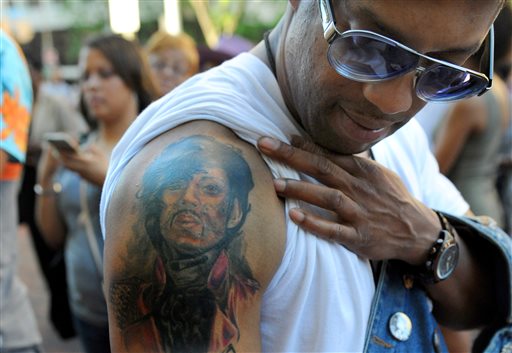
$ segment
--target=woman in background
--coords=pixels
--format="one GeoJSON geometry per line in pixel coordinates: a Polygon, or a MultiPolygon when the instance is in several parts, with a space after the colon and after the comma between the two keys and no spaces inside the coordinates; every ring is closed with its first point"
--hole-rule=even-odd
{"type": "Polygon", "coordinates": [[[59,151],[53,148],[46,150],[39,165],[37,190],[36,217],[46,242],[55,249],[64,246],[71,308],[75,326],[85,351],[89,353],[110,352],[106,303],[102,288],[102,263],[103,241],[100,229],[98,212],[101,190],[106,174],[111,152],[125,131],[140,112],[151,103],[157,93],[146,61],[139,47],[134,43],[115,35],[107,35],[95,39],[88,43],[81,52],[80,65],[82,70],[81,89],[81,100],[84,115],[95,123],[95,127],[80,144],[76,142],[77,152],[59,151]]]}
{"type": "MultiPolygon", "coordinates": [[[[499,75],[495,73],[492,88],[488,94],[456,102],[442,121],[437,131],[435,153],[441,172],[447,176],[456,186],[469,204],[472,211],[477,215],[486,215],[494,219],[500,227],[504,228],[504,214],[496,183],[500,158],[500,146],[505,132],[510,122],[510,101],[506,85],[499,75]]],[[[503,56],[507,55],[511,44],[512,34],[511,27],[502,32],[499,24],[506,12],[511,10],[506,6],[496,20],[495,35],[495,62],[499,62],[503,56]]],[[[467,64],[479,70],[482,48],[478,53],[469,59],[467,64]]]]}
{"type": "Polygon", "coordinates": [[[86,122],[77,109],[68,102],[60,97],[54,96],[43,89],[44,82],[43,77],[43,65],[41,59],[29,51],[25,51],[31,77],[34,99],[34,104],[32,112],[26,161],[23,170],[23,177],[20,191],[18,195],[18,210],[20,223],[24,223],[29,227],[33,245],[36,251],[38,262],[50,293],[50,320],[61,337],[65,339],[75,335],[72,322],[68,299],[64,258],[60,250],[56,250],[49,248],[40,232],[35,219],[35,208],[36,196],[33,189],[37,179],[37,166],[41,155],[46,134],[53,132],[65,132],[75,138],[83,135],[88,129],[86,122]]]}
{"type": "MultiPolygon", "coordinates": [[[[501,227],[505,226],[503,209],[496,183],[500,160],[500,149],[507,126],[510,128],[510,97],[502,77],[506,77],[500,67],[499,63],[509,63],[512,34],[512,11],[510,5],[506,5],[501,11],[494,23],[495,39],[495,72],[492,89],[484,95],[453,103],[437,129],[435,154],[441,171],[457,186],[475,214],[489,216],[496,220],[501,227]]],[[[450,353],[472,351],[473,342],[479,331],[455,331],[441,327],[450,353]]],[[[479,58],[478,53],[470,59],[472,65],[478,69],[479,58]]]]}
{"type": "Polygon", "coordinates": [[[146,45],[146,49],[154,76],[159,86],[160,97],[171,91],[177,86],[190,77],[198,72],[199,68],[199,54],[194,40],[189,36],[183,33],[175,36],[165,32],[157,31],[149,39],[146,45]]]}

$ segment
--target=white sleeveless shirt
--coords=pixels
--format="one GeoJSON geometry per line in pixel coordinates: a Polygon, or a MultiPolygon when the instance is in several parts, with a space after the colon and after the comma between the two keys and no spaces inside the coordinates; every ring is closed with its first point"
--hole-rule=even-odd
{"type": "MultiPolygon", "coordinates": [[[[359,257],[342,246],[325,241],[297,227],[288,217],[288,209],[298,206],[296,200],[286,200],[286,247],[281,263],[263,296],[260,324],[263,352],[357,352],[363,349],[370,308],[375,289],[372,272],[368,260],[359,257]]],[[[293,134],[302,134],[286,107],[274,76],[267,66],[252,54],[244,53],[220,66],[191,78],[173,91],[148,107],[136,120],[125,134],[113,152],[109,171],[104,186],[100,210],[102,230],[105,235],[105,215],[108,204],[117,182],[125,166],[144,145],[160,134],[188,121],[203,119],[213,121],[229,128],[242,139],[255,146],[258,138],[265,135],[287,142],[293,134]]],[[[307,176],[301,175],[294,170],[263,156],[274,177],[279,177],[310,180],[307,176]]]]}

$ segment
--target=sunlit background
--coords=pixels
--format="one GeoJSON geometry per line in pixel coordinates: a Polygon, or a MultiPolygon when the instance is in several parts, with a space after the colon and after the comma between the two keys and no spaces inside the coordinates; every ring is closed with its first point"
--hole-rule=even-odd
{"type": "Polygon", "coordinates": [[[248,45],[255,44],[261,40],[263,32],[273,26],[283,13],[287,0],[204,0],[200,1],[186,0],[0,0],[0,7],[2,26],[8,30],[24,48],[41,56],[47,78],[57,74],[62,78],[71,82],[78,78],[77,62],[79,50],[84,41],[93,36],[103,33],[113,32],[138,41],[143,44],[155,30],[162,29],[174,34],[184,31],[193,37],[200,47],[216,48],[223,39],[234,37],[240,42],[247,41],[248,45]]]}

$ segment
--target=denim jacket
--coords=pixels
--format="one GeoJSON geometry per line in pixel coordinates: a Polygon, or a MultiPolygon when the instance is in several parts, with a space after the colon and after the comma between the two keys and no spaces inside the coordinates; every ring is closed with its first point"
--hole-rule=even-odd
{"type": "MultiPolygon", "coordinates": [[[[369,321],[364,349],[366,353],[383,352],[409,353],[414,352],[447,352],[447,348],[439,327],[432,313],[432,303],[423,289],[407,271],[407,266],[397,261],[384,261],[381,266],[369,321]]],[[[495,277],[494,283],[499,287],[495,301],[500,313],[496,323],[484,329],[476,341],[473,348],[475,352],[496,353],[512,353],[512,239],[493,224],[485,224],[484,219],[465,218],[444,214],[465,240],[469,239],[477,249],[485,248],[492,251],[495,268],[495,277]]]]}

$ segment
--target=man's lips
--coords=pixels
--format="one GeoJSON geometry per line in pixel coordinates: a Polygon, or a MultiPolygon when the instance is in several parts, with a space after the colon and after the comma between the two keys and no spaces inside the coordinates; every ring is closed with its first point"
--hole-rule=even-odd
{"type": "MultiPolygon", "coordinates": [[[[378,126],[370,126],[370,123],[366,123],[363,118],[358,119],[357,115],[348,113],[345,109],[341,108],[341,109],[344,114],[348,119],[343,119],[343,123],[344,127],[348,132],[351,137],[363,143],[369,143],[380,139],[385,136],[389,128],[389,124],[382,125],[378,126]]],[[[387,123],[387,121],[381,119],[380,121],[374,121],[377,122],[387,123]]]]}
{"type": "Polygon", "coordinates": [[[363,121],[368,120],[368,118],[363,116],[362,114],[357,114],[353,112],[349,112],[343,108],[341,108],[346,115],[348,117],[357,125],[358,125],[362,128],[367,130],[377,132],[382,130],[386,128],[390,124],[385,124],[387,121],[381,118],[372,118],[373,123],[363,121]],[[380,124],[377,123],[381,123],[380,126],[376,126],[380,124]]]}
{"type": "Polygon", "coordinates": [[[176,214],[172,221],[172,223],[177,225],[184,226],[189,226],[200,225],[201,221],[199,217],[192,212],[188,211],[183,211],[177,214],[176,214]]]}

